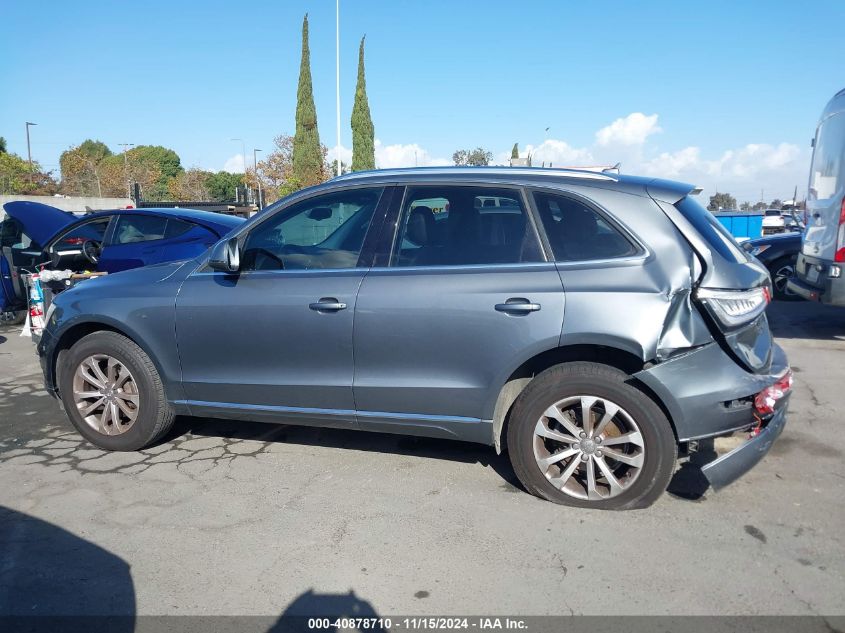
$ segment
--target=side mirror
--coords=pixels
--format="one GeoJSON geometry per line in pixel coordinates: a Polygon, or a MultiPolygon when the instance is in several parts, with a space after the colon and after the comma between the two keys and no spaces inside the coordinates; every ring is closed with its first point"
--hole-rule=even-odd
{"type": "Polygon", "coordinates": [[[240,265],[240,251],[237,237],[217,242],[212,249],[208,263],[209,267],[215,270],[230,273],[238,272],[240,265]]]}

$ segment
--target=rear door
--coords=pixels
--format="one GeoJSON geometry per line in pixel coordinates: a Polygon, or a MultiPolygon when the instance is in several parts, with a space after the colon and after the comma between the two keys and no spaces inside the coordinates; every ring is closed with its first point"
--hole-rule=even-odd
{"type": "MultiPolygon", "coordinates": [[[[814,150],[811,169],[807,207],[808,221],[801,252],[806,256],[817,260],[834,261],[838,248],[845,248],[845,219],[843,215],[845,192],[845,113],[837,113],[825,119],[819,124],[814,142],[814,150]]],[[[805,276],[806,271],[800,268],[798,276],[805,276]]],[[[818,279],[808,279],[813,283],[818,279]]]]}
{"type": "Polygon", "coordinates": [[[355,369],[354,392],[359,426],[365,429],[384,430],[422,426],[430,433],[491,441],[490,429],[479,421],[492,419],[497,391],[516,366],[538,352],[558,345],[564,309],[562,283],[553,263],[547,262],[521,189],[497,186],[444,184],[407,187],[394,209],[381,243],[384,257],[363,279],[356,307],[354,345],[355,369]]]}

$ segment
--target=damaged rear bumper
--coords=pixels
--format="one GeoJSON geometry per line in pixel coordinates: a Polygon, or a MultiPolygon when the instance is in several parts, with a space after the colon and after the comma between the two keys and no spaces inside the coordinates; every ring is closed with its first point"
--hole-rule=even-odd
{"type": "Polygon", "coordinates": [[[789,396],[781,400],[782,404],[759,431],[744,443],[733,450],[722,455],[713,461],[701,467],[701,470],[714,490],[722,488],[737,480],[757,464],[769,451],[783,430],[786,420],[787,407],[789,396]]]}
{"type": "MultiPolygon", "coordinates": [[[[773,343],[771,366],[766,373],[757,374],[746,371],[724,352],[718,344],[712,343],[637,373],[633,376],[651,390],[662,401],[671,417],[680,443],[723,436],[740,431],[749,432],[758,425],[754,407],[754,396],[779,381],[790,369],[783,349],[773,343]]],[[[701,470],[715,490],[726,486],[755,466],[769,450],[785,425],[789,393],[779,401],[774,412],[763,421],[758,433],[731,451],[702,466],[701,470]]]]}

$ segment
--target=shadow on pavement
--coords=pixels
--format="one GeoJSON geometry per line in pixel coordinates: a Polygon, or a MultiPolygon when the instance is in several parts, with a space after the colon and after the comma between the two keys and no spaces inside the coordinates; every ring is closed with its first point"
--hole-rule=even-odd
{"type": "Polygon", "coordinates": [[[102,548],[59,527],[25,514],[0,506],[0,629],[8,631],[22,630],[33,631],[49,630],[131,632],[135,627],[136,604],[135,593],[129,565],[119,557],[102,548]]]}
{"type": "MultiPolygon", "coordinates": [[[[377,619],[381,617],[371,603],[356,596],[353,590],[343,594],[328,594],[314,593],[313,588],[295,598],[286,608],[274,625],[269,629],[268,633],[283,633],[306,630],[306,619],[316,617],[328,618],[331,620],[347,618],[356,618],[377,619]]],[[[355,626],[342,629],[331,625],[319,630],[331,633],[341,630],[360,630],[355,626]]]]}
{"type": "Polygon", "coordinates": [[[819,303],[803,301],[790,302],[776,301],[767,308],[767,315],[773,335],[777,338],[790,338],[827,340],[836,338],[845,341],[845,308],[823,305],[819,303]]]}
{"type": "Polygon", "coordinates": [[[167,443],[182,435],[219,437],[231,440],[252,440],[274,443],[286,443],[304,446],[315,446],[392,454],[453,461],[470,464],[477,463],[491,468],[510,485],[518,489],[522,489],[506,455],[497,455],[492,447],[452,440],[368,432],[364,431],[286,425],[258,422],[185,417],[177,419],[173,431],[160,441],[167,443]]]}

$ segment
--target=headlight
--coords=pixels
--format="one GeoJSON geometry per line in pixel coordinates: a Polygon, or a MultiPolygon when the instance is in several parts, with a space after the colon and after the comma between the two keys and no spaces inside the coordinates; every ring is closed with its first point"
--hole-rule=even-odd
{"type": "Polygon", "coordinates": [[[712,315],[726,328],[733,328],[752,321],[764,311],[771,298],[768,287],[758,287],[747,290],[718,290],[699,288],[696,292],[696,296],[707,308],[712,315]]]}

